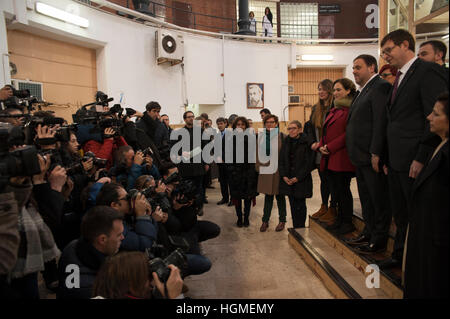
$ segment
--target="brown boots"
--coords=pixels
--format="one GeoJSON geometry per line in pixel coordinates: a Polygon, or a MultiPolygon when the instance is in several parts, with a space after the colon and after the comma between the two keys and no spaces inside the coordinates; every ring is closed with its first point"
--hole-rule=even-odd
{"type": "Polygon", "coordinates": [[[319,221],[328,224],[326,225],[330,225],[334,223],[336,219],[337,215],[337,212],[335,207],[329,207],[326,213],[322,215],[319,219],[319,221]]]}
{"type": "Polygon", "coordinates": [[[317,212],[310,216],[311,218],[316,220],[318,219],[326,213],[327,213],[327,208],[323,203],[320,208],[317,212]]]}

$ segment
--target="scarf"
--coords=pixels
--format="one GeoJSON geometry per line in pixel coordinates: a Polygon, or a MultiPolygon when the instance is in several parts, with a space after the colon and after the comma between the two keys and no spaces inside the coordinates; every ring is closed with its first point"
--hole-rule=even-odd
{"type": "MultiPolygon", "coordinates": [[[[20,278],[25,276],[25,275],[44,270],[44,263],[45,263],[56,258],[60,255],[60,252],[56,245],[52,234],[49,228],[44,222],[42,218],[33,205],[29,203],[28,207],[24,206],[23,205],[19,211],[18,220],[18,228],[21,240],[18,253],[18,258],[15,266],[11,273],[11,278],[20,278]]],[[[22,192],[22,199],[30,198],[31,193],[31,186],[22,192]]]]}
{"type": "Polygon", "coordinates": [[[349,108],[351,105],[353,99],[348,96],[341,99],[334,100],[334,107],[338,108],[342,108],[344,107],[349,108]]]}

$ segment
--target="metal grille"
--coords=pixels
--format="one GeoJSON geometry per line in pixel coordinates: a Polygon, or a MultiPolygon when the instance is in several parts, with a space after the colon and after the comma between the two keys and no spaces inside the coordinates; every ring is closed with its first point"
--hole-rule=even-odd
{"type": "Polygon", "coordinates": [[[18,89],[21,90],[27,89],[29,90],[31,95],[36,97],[37,99],[41,101],[43,100],[42,93],[42,85],[41,83],[27,82],[18,81],[18,89]]]}

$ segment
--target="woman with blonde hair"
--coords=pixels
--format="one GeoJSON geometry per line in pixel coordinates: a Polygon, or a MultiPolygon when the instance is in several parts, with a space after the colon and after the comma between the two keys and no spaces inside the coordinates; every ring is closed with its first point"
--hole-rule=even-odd
{"type": "MultiPolygon", "coordinates": [[[[305,133],[312,137],[317,146],[323,134],[323,126],[326,116],[330,109],[333,98],[333,82],[327,78],[318,83],[318,94],[319,100],[312,108],[310,120],[305,125],[305,133]]],[[[333,197],[331,197],[331,203],[329,204],[330,191],[329,184],[326,173],[320,171],[320,163],[322,155],[320,152],[317,152],[315,160],[315,165],[318,171],[320,179],[320,187],[322,203],[320,209],[310,217],[314,219],[318,219],[325,215],[336,215],[336,203],[333,197]]]]}

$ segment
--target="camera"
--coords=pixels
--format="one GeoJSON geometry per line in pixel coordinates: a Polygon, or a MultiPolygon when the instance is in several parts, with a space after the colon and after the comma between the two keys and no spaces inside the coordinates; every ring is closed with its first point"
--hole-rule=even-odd
{"type": "Polygon", "coordinates": [[[181,275],[186,274],[187,268],[187,261],[186,256],[179,247],[163,259],[158,257],[152,258],[153,255],[146,250],[147,255],[149,259],[148,263],[150,275],[154,272],[158,275],[159,280],[164,283],[167,282],[171,272],[171,270],[168,266],[171,264],[179,268],[181,275]]]}
{"type": "Polygon", "coordinates": [[[93,165],[97,166],[98,168],[102,168],[106,167],[107,161],[107,159],[104,159],[96,157],[94,153],[89,151],[90,152],[86,152],[82,159],[83,162],[87,161],[92,158],[93,160],[93,165]]]}
{"type": "Polygon", "coordinates": [[[176,197],[179,195],[183,195],[183,198],[182,198],[176,201],[181,204],[186,204],[190,201],[192,200],[196,200],[199,195],[197,194],[195,185],[194,185],[192,181],[188,180],[181,180],[180,182],[174,190],[172,194],[176,197]]]}
{"type": "Polygon", "coordinates": [[[26,176],[32,176],[41,173],[39,161],[37,154],[37,149],[33,146],[27,146],[16,149],[13,151],[9,151],[9,148],[14,145],[11,138],[20,128],[14,126],[8,123],[0,123],[0,181],[1,187],[5,186],[9,181],[9,177],[26,176]]]}
{"type": "Polygon", "coordinates": [[[166,185],[172,184],[173,183],[180,182],[181,180],[181,178],[178,172],[176,172],[172,174],[165,179],[162,179],[162,182],[166,185]]]}

